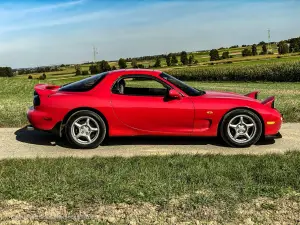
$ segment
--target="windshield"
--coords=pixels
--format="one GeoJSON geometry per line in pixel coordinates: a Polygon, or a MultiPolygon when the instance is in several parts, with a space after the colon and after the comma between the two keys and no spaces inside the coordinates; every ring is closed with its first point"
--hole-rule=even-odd
{"type": "Polygon", "coordinates": [[[98,74],[75,82],[63,85],[59,90],[60,91],[77,92],[81,92],[88,91],[92,89],[103,80],[103,79],[107,74],[107,72],[103,72],[105,73],[98,74]]]}
{"type": "Polygon", "coordinates": [[[163,73],[159,76],[171,83],[175,86],[180,89],[188,95],[191,96],[199,96],[205,94],[205,92],[197,89],[190,86],[189,86],[183,82],[170,75],[163,72],[163,73]]]}

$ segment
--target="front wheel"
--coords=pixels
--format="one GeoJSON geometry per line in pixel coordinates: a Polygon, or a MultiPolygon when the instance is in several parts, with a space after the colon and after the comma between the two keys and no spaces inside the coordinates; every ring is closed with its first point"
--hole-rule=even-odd
{"type": "Polygon", "coordinates": [[[91,111],[85,110],[76,113],[71,116],[67,122],[65,132],[66,132],[66,136],[71,145],[77,148],[85,149],[89,149],[98,147],[104,140],[106,135],[106,127],[105,123],[101,117],[97,114],[91,111]]]}
{"type": "Polygon", "coordinates": [[[249,110],[243,109],[236,109],[226,114],[222,122],[220,129],[220,135],[225,142],[229,145],[233,147],[248,147],[254,144],[259,140],[262,135],[263,130],[261,121],[259,117],[253,112],[249,110]]]}

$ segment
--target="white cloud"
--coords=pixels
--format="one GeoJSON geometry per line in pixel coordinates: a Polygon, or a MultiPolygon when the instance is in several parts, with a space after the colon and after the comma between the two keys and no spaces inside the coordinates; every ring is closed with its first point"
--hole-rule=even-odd
{"type": "Polygon", "coordinates": [[[45,20],[40,22],[32,23],[27,23],[19,25],[13,25],[0,28],[0,33],[5,33],[5,32],[22,30],[39,28],[56,26],[82,22],[90,21],[90,20],[102,18],[108,18],[111,14],[105,11],[101,12],[97,11],[99,12],[92,12],[74,16],[70,16],[57,19],[53,20],[45,20]]]}
{"type": "Polygon", "coordinates": [[[77,1],[72,1],[61,3],[54,4],[41,6],[40,7],[36,7],[23,10],[23,13],[27,13],[38,12],[48,11],[56,9],[71,7],[81,4],[82,4],[88,0],[75,0],[77,1]]]}
{"type": "Polygon", "coordinates": [[[81,4],[85,3],[88,0],[73,0],[75,1],[71,1],[60,3],[43,5],[36,7],[26,8],[29,7],[25,5],[11,4],[12,5],[8,8],[14,8],[12,9],[4,9],[8,7],[2,6],[1,13],[5,14],[5,15],[23,16],[29,13],[37,13],[41,12],[54,10],[58,9],[72,7],[81,4]]]}

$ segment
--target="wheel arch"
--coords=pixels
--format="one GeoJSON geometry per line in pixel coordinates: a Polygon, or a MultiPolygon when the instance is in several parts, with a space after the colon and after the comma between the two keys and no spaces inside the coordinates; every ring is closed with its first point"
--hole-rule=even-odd
{"type": "Polygon", "coordinates": [[[66,124],[71,116],[80,111],[91,111],[99,115],[103,120],[106,126],[106,131],[107,129],[106,135],[108,135],[109,131],[109,125],[107,120],[105,116],[98,110],[93,108],[87,107],[81,107],[73,109],[66,114],[61,122],[60,126],[59,135],[62,136],[62,133],[66,124]]]}
{"type": "Polygon", "coordinates": [[[226,112],[222,117],[218,125],[217,133],[218,137],[220,135],[220,131],[221,125],[223,122],[225,116],[229,113],[235,110],[240,109],[248,110],[256,114],[259,118],[262,124],[262,134],[264,137],[265,133],[265,126],[263,118],[257,111],[251,108],[245,107],[235,107],[237,108],[233,108],[226,112]]]}

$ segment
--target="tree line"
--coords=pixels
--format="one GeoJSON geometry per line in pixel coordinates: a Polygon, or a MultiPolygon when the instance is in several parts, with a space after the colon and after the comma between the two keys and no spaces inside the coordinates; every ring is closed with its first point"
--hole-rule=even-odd
{"type": "Polygon", "coordinates": [[[53,72],[62,71],[62,70],[61,66],[44,66],[46,67],[41,67],[31,68],[21,69],[17,70],[18,75],[29,74],[36,73],[40,73],[53,72]]]}
{"type": "Polygon", "coordinates": [[[14,76],[14,74],[11,67],[0,67],[0,77],[10,77],[14,76]]]}

